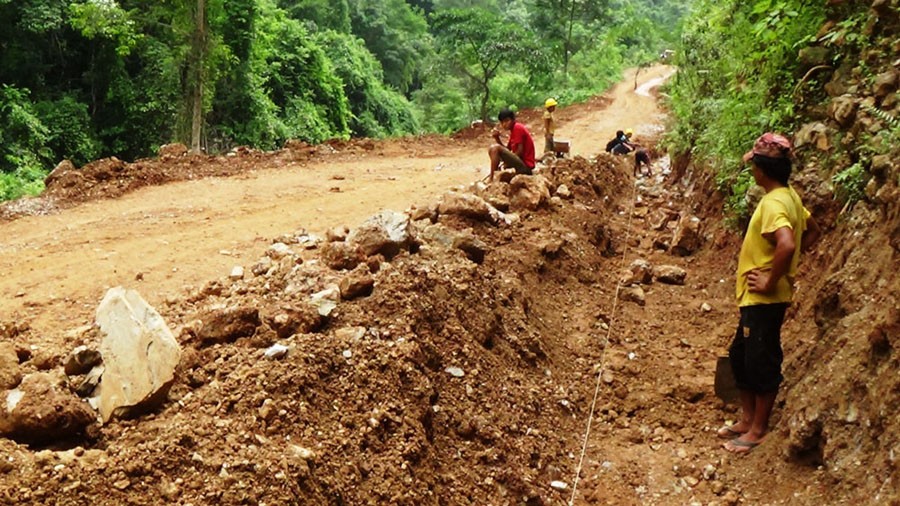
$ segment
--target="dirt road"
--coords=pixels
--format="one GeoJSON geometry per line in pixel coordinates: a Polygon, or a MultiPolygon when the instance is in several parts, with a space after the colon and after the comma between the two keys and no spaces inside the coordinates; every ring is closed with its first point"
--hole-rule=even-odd
{"type": "MultiPolygon", "coordinates": [[[[94,308],[107,288],[121,284],[138,290],[154,305],[185,288],[227,274],[233,266],[255,262],[271,238],[303,228],[316,234],[338,225],[354,226],[380,209],[404,209],[417,202],[426,202],[453,186],[471,183],[486,174],[488,135],[449,147],[433,140],[422,141],[414,157],[386,149],[349,161],[263,167],[237,177],[204,179],[144,188],[116,199],[91,202],[48,216],[32,216],[0,224],[0,270],[0,321],[29,321],[32,328],[52,341],[68,329],[91,322],[94,308]]],[[[589,156],[599,152],[617,128],[633,127],[639,135],[658,131],[660,115],[654,99],[634,93],[633,70],[608,94],[589,103],[560,108],[558,138],[572,139],[574,155],[589,156]]],[[[662,66],[640,72],[637,82],[659,83],[661,77],[671,75],[672,69],[662,66]]],[[[536,138],[540,136],[539,120],[526,121],[536,138]]]]}

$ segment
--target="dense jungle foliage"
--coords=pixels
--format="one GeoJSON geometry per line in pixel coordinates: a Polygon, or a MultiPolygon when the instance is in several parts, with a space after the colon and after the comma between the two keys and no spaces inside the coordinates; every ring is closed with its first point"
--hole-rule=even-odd
{"type": "Polygon", "coordinates": [[[452,131],[479,117],[485,119],[503,106],[533,107],[551,95],[568,104],[603,90],[625,66],[645,62],[676,42],[687,3],[672,0],[243,0],[0,0],[0,200],[40,192],[42,176],[62,158],[80,165],[97,158],[113,155],[128,159],[151,155],[159,145],[174,141],[214,153],[242,144],[270,150],[293,138],[315,143],[331,138],[370,137],[452,131]]]}
{"type": "Polygon", "coordinates": [[[815,0],[697,0],[692,15],[686,19],[676,62],[680,71],[668,87],[672,124],[665,141],[671,153],[690,154],[695,164],[709,167],[715,172],[720,189],[727,195],[726,209],[734,221],[739,222],[748,214],[746,191],[753,183],[751,174],[739,158],[763,131],[781,131],[803,143],[811,127],[817,128],[829,147],[818,153],[825,177],[829,177],[835,197],[850,204],[862,198],[873,157],[886,152],[900,141],[900,116],[888,110],[897,106],[896,94],[882,94],[872,88],[879,79],[878,73],[894,64],[900,43],[891,21],[897,17],[896,2],[847,0],[838,2],[815,0]],[[834,106],[843,102],[863,112],[846,120],[834,106]]]}

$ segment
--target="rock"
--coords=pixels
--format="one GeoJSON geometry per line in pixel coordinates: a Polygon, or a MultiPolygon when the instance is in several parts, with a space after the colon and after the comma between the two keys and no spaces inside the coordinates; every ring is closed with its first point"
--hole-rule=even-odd
{"type": "Polygon", "coordinates": [[[437,220],[438,214],[438,209],[436,205],[431,205],[427,206],[420,206],[412,207],[409,212],[412,221],[428,220],[433,223],[437,220]]]}
{"type": "Polygon", "coordinates": [[[554,194],[564,199],[568,199],[572,197],[572,193],[566,184],[560,184],[556,190],[554,194]]]}
{"type": "Polygon", "coordinates": [[[513,210],[519,209],[536,210],[550,201],[550,184],[548,180],[542,176],[517,175],[510,182],[508,193],[510,200],[510,205],[513,210]]]}
{"type": "Polygon", "coordinates": [[[184,144],[180,143],[171,143],[160,146],[159,151],[159,158],[164,159],[168,159],[175,158],[183,156],[188,153],[188,148],[184,144]]]}
{"type": "Polygon", "coordinates": [[[845,128],[851,125],[855,118],[859,102],[853,95],[846,94],[833,98],[829,110],[829,114],[840,126],[845,128]]]}
{"type": "Polygon", "coordinates": [[[698,250],[702,244],[702,237],[700,233],[700,219],[695,216],[685,216],[680,220],[678,225],[675,230],[672,244],[670,250],[674,254],[680,256],[689,256],[698,250]]]}
{"type": "Polygon", "coordinates": [[[483,262],[485,256],[489,249],[487,245],[477,237],[471,229],[467,229],[460,231],[450,229],[441,223],[430,225],[423,230],[420,239],[426,243],[432,245],[437,245],[449,249],[458,249],[464,252],[469,259],[474,262],[479,264],[483,262]]]}
{"type": "Polygon", "coordinates": [[[367,266],[360,266],[360,268],[356,269],[346,276],[341,279],[339,286],[342,300],[350,300],[363,296],[367,296],[371,294],[374,286],[374,279],[371,275],[367,266]]]}
{"type": "Polygon", "coordinates": [[[100,383],[104,370],[105,370],[103,366],[97,366],[90,370],[77,384],[74,389],[75,393],[80,397],[92,397],[100,383]]]}
{"type": "Polygon", "coordinates": [[[105,370],[98,388],[98,402],[100,414],[104,422],[114,417],[132,416],[163,402],[174,380],[174,373],[181,357],[181,350],[172,333],[156,310],[147,304],[137,292],[116,287],[109,290],[97,310],[96,321],[103,336],[100,347],[105,370]]]}
{"type": "Polygon", "coordinates": [[[794,137],[794,145],[798,148],[809,145],[814,145],[819,151],[827,151],[832,148],[827,127],[823,122],[813,122],[803,125],[794,137]]]}
{"type": "Polygon", "coordinates": [[[888,69],[888,70],[876,76],[872,86],[872,91],[876,98],[880,99],[897,90],[900,79],[900,71],[893,69],[888,69]]]}
{"type": "Polygon", "coordinates": [[[0,391],[14,388],[21,382],[23,374],[20,370],[18,356],[15,346],[11,343],[7,342],[0,342],[0,391]]]}
{"type": "Polygon", "coordinates": [[[653,268],[649,262],[643,259],[635,259],[629,267],[629,271],[631,272],[633,281],[642,284],[651,284],[653,277],[653,268]]]}
{"type": "Polygon", "coordinates": [[[654,209],[647,216],[646,220],[651,230],[658,231],[662,231],[666,229],[670,219],[669,213],[660,209],[654,209]]]}
{"type": "Polygon", "coordinates": [[[568,489],[568,484],[562,481],[555,480],[550,483],[551,488],[558,490],[563,491],[568,489]]]}
{"type": "Polygon", "coordinates": [[[215,344],[233,342],[239,338],[252,336],[261,324],[258,309],[250,307],[231,307],[223,309],[208,311],[200,317],[201,325],[197,333],[203,346],[215,344]]]}
{"type": "Polygon", "coordinates": [[[279,344],[274,344],[267,349],[264,353],[264,357],[271,359],[278,359],[282,358],[288,354],[289,348],[286,346],[279,344]]]}
{"type": "Polygon", "coordinates": [[[78,346],[71,352],[65,362],[64,369],[65,373],[70,376],[85,374],[98,365],[102,363],[102,357],[99,351],[91,349],[86,346],[78,346]]]}
{"type": "Polygon", "coordinates": [[[234,266],[232,270],[229,275],[229,279],[236,281],[243,279],[244,275],[244,270],[242,266],[234,266]]]}
{"type": "Polygon", "coordinates": [[[262,258],[251,268],[251,272],[256,276],[265,275],[272,268],[273,264],[272,260],[267,256],[262,258]]]}
{"type": "Polygon", "coordinates": [[[266,254],[268,256],[274,260],[278,260],[288,255],[294,254],[290,247],[286,244],[282,242],[276,242],[267,249],[266,254]]]}
{"type": "Polygon", "coordinates": [[[347,242],[357,245],[365,256],[380,254],[384,255],[386,259],[391,259],[403,249],[408,249],[412,242],[410,234],[410,221],[408,215],[389,210],[385,210],[370,218],[348,236],[347,242]]]}
{"type": "Polygon", "coordinates": [[[335,270],[352,270],[358,265],[366,260],[366,256],[362,251],[358,245],[347,242],[329,242],[320,247],[320,257],[327,266],[335,270]]]}
{"type": "Polygon", "coordinates": [[[273,316],[266,318],[266,322],[276,333],[279,338],[283,339],[298,333],[311,333],[320,330],[325,322],[325,317],[321,314],[316,306],[308,303],[298,303],[300,304],[286,305],[281,307],[277,313],[273,316]]]}
{"type": "Polygon", "coordinates": [[[662,265],[654,268],[654,273],[656,280],[662,283],[677,285],[684,285],[687,272],[678,266],[666,265],[662,265]]]}
{"type": "Polygon", "coordinates": [[[260,419],[264,420],[265,422],[270,423],[274,420],[277,414],[278,410],[274,401],[270,398],[266,398],[258,409],[257,413],[260,419]]]}
{"type": "Polygon", "coordinates": [[[894,167],[893,159],[891,155],[883,154],[885,155],[876,155],[872,157],[870,172],[879,180],[883,181],[888,178],[893,171],[894,167]]]}
{"type": "Polygon", "coordinates": [[[342,226],[329,229],[326,233],[326,238],[327,242],[341,242],[345,241],[350,231],[346,226],[342,226]]]}
{"type": "Polygon", "coordinates": [[[63,386],[64,379],[59,374],[45,373],[33,373],[24,378],[18,388],[8,391],[0,406],[0,434],[22,443],[44,444],[81,437],[90,424],[96,421],[96,415],[88,404],[69,393],[63,386]]]}
{"type": "Polygon", "coordinates": [[[500,212],[505,213],[509,211],[510,203],[509,198],[504,195],[491,195],[487,196],[485,200],[492,206],[500,212]]]}
{"type": "Polygon", "coordinates": [[[633,302],[641,306],[645,306],[645,293],[643,289],[639,286],[629,286],[621,288],[620,294],[620,298],[624,301],[628,301],[633,302]]]}
{"type": "Polygon", "coordinates": [[[444,215],[453,215],[484,222],[494,223],[498,222],[499,211],[489,204],[482,198],[472,194],[456,192],[450,192],[443,195],[438,205],[438,213],[444,215]]]}
{"type": "Polygon", "coordinates": [[[702,312],[707,313],[711,312],[713,308],[712,307],[710,304],[704,302],[703,304],[702,302],[701,308],[700,308],[702,312]]]}
{"type": "Polygon", "coordinates": [[[309,302],[314,307],[315,307],[319,315],[323,317],[328,317],[337,306],[341,299],[340,292],[340,287],[336,285],[332,285],[325,289],[310,296],[309,302]]]}
{"type": "Polygon", "coordinates": [[[798,56],[804,72],[813,67],[826,64],[829,62],[830,52],[828,48],[820,46],[808,46],[803,48],[799,51],[798,56]]]}
{"type": "Polygon", "coordinates": [[[566,243],[566,239],[562,237],[554,237],[541,242],[539,246],[542,255],[548,258],[557,258],[562,250],[566,243]]]}
{"type": "Polygon", "coordinates": [[[459,378],[464,376],[465,374],[463,370],[461,368],[457,367],[446,367],[445,372],[449,373],[451,376],[459,378]]]}
{"type": "Polygon", "coordinates": [[[73,163],[69,160],[63,160],[56,165],[56,166],[44,179],[45,187],[49,187],[61,179],[64,174],[68,172],[72,172],[77,170],[73,163]]]}

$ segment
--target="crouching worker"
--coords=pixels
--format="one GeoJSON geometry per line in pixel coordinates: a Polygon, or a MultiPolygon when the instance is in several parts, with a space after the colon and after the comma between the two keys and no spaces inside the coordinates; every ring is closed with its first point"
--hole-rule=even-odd
{"type": "Polygon", "coordinates": [[[535,146],[531,135],[524,125],[516,121],[514,112],[508,109],[502,109],[498,115],[499,126],[491,131],[494,142],[489,148],[490,166],[489,181],[493,180],[494,173],[498,170],[502,161],[504,168],[512,168],[519,174],[532,174],[535,164],[535,146]],[[503,131],[509,131],[509,139],[505,147],[500,136],[503,131]]]}
{"type": "Polygon", "coordinates": [[[717,436],[730,440],[723,446],[727,451],[745,454],[761,443],[768,430],[769,420],[782,378],[782,364],[781,327],[792,298],[793,282],[801,252],[813,246],[820,236],[820,229],[788,181],[792,170],[790,141],[782,135],[767,133],[757,139],[752,150],[744,155],[743,160],[750,163],[753,178],[766,192],[752,215],[739,255],[737,271],[736,296],[740,312],[740,321],[729,351],[729,355],[741,402],[741,418],[736,424],[719,428],[717,436]]]}
{"type": "Polygon", "coordinates": [[[608,142],[606,146],[606,151],[616,155],[625,155],[633,152],[635,164],[634,167],[634,175],[637,176],[642,173],[642,165],[647,167],[647,175],[652,176],[650,157],[646,149],[642,148],[631,140],[634,132],[631,128],[624,131],[620,130],[616,132],[615,138],[608,142]]]}

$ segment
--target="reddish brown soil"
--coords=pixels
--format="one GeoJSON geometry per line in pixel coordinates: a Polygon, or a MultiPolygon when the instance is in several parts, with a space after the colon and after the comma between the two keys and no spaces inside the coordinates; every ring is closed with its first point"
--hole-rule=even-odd
{"type": "MultiPolygon", "coordinates": [[[[717,198],[702,181],[693,181],[694,191],[655,178],[634,184],[628,163],[608,156],[560,161],[544,172],[555,184],[567,184],[574,198],[521,215],[518,223],[496,226],[459,218],[440,217],[445,227],[470,230],[490,248],[482,263],[473,263],[461,251],[429,248],[403,253],[380,266],[371,296],[341,303],[323,327],[280,338],[274,317],[345,275],[317,263],[318,250],[302,250],[303,263],[283,262],[269,276],[248,274],[270,243],[301,228],[320,234],[336,225],[355,225],[379,209],[431,203],[451,185],[469,183],[485,174],[485,138],[463,135],[457,141],[440,138],[349,144],[297,163],[291,150],[273,154],[248,153],[229,158],[139,162],[161,175],[145,179],[127,169],[86,191],[83,205],[75,194],[30,206],[50,213],[2,223],[4,241],[0,262],[11,275],[1,279],[3,336],[24,351],[23,371],[51,367],[75,345],[97,341],[93,330],[83,329],[107,286],[122,284],[140,291],[164,316],[186,349],[170,399],[159,412],[102,426],[91,438],[44,450],[0,439],[0,501],[10,504],[255,504],[568,505],[596,385],[600,385],[574,504],[897,504],[897,421],[875,416],[896,409],[896,319],[873,306],[897,306],[898,274],[873,269],[863,251],[841,250],[854,231],[840,224],[803,266],[798,306],[785,330],[787,384],[767,442],[745,457],[724,453],[714,431],[737,413],[713,396],[713,369],[734,330],[733,274],[738,238],[719,224],[717,198]],[[621,271],[638,258],[687,270],[686,285],[645,284],[646,305],[616,298],[621,271]],[[655,246],[671,240],[674,221],[663,231],[650,230],[651,215],[660,209],[704,218],[705,247],[694,256],[675,257],[655,246]],[[197,338],[198,320],[231,307],[257,309],[264,323],[253,336],[210,345],[197,338]],[[283,360],[263,359],[262,349],[277,341],[293,348],[283,360]],[[863,406],[847,393],[854,388],[882,392],[863,406]],[[828,350],[839,350],[845,367],[820,367],[828,350]],[[249,271],[244,281],[226,278],[233,264],[249,271]],[[872,293],[851,279],[865,280],[880,288],[872,293]],[[462,369],[462,378],[447,373],[449,366],[462,369]],[[829,386],[827,394],[815,393],[816,384],[829,386]],[[106,192],[118,198],[93,201],[106,192]]],[[[603,99],[561,110],[562,136],[571,137],[577,154],[597,154],[617,127],[632,126],[645,137],[660,131],[654,100],[633,94],[631,77],[603,99]]],[[[897,205],[853,210],[852,220],[882,221],[881,234],[858,240],[880,265],[897,265],[897,205]]],[[[494,183],[482,193],[500,194],[504,185],[494,183]]],[[[653,69],[644,79],[658,77],[667,69],[653,69]]]]}

